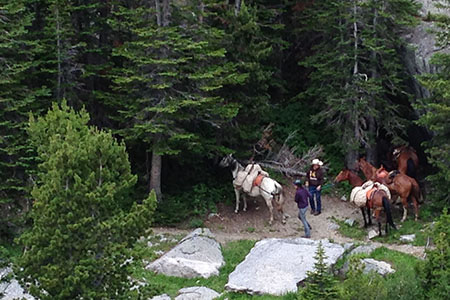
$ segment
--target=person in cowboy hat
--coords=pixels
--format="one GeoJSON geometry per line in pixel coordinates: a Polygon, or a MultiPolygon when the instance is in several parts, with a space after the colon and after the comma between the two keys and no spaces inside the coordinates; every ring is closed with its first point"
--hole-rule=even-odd
{"type": "Polygon", "coordinates": [[[318,215],[321,213],[321,190],[324,179],[323,171],[321,167],[324,163],[317,158],[312,160],[312,165],[310,169],[307,173],[306,180],[306,185],[309,189],[309,193],[311,194],[310,201],[311,210],[311,214],[318,215]]]}
{"type": "Polygon", "coordinates": [[[294,201],[296,202],[299,209],[299,212],[298,217],[302,222],[304,226],[305,232],[305,238],[310,238],[311,236],[311,232],[310,232],[312,228],[306,219],[306,214],[308,207],[308,200],[311,196],[307,189],[304,188],[301,180],[297,179],[293,183],[296,187],[296,192],[294,201]]]}

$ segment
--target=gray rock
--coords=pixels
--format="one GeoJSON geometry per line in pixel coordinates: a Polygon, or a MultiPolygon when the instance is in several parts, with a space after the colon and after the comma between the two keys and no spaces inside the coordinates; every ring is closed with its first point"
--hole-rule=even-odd
{"type": "MultiPolygon", "coordinates": [[[[315,260],[314,258],[319,242],[313,240],[300,238],[286,239],[274,239],[265,239],[258,242],[246,257],[229,276],[229,280],[225,287],[228,291],[239,292],[245,292],[251,294],[270,294],[279,296],[288,293],[297,291],[297,284],[305,279],[307,271],[312,271],[314,266],[315,260]]],[[[327,258],[325,261],[328,266],[334,265],[344,252],[344,248],[340,245],[331,243],[327,240],[322,240],[322,244],[327,258]]]]}
{"type": "MultiPolygon", "coordinates": [[[[24,290],[16,279],[13,279],[7,282],[0,282],[0,295],[2,295],[2,300],[25,299],[32,300],[36,299],[33,296],[25,292],[24,290]]],[[[4,279],[11,273],[12,273],[12,268],[8,266],[8,267],[1,269],[0,270],[0,281],[4,279]]]]}
{"type": "Polygon", "coordinates": [[[373,251],[379,247],[372,244],[369,244],[365,245],[361,245],[354,249],[349,253],[349,255],[364,254],[370,255],[373,251]]]}
{"type": "Polygon", "coordinates": [[[211,276],[219,274],[219,269],[224,265],[224,261],[219,243],[214,238],[214,236],[209,229],[197,229],[191,233],[180,241],[180,243],[167,253],[158,259],[146,266],[146,269],[170,276],[189,278],[200,277],[207,278],[211,276]]]}
{"type": "MultiPolygon", "coordinates": [[[[436,37],[433,31],[439,30],[433,22],[427,21],[421,21],[417,26],[406,31],[402,36],[409,46],[404,52],[402,56],[406,67],[413,80],[413,85],[417,98],[429,97],[430,93],[413,77],[416,75],[426,73],[436,73],[436,66],[431,65],[430,62],[431,57],[436,53],[450,53],[450,47],[448,46],[442,48],[436,45],[436,37]]],[[[436,13],[450,16],[450,10],[437,7],[436,4],[440,1],[432,0],[418,0],[422,5],[420,12],[421,17],[425,19],[429,13],[436,14],[436,13]]]]}
{"type": "Polygon", "coordinates": [[[373,230],[370,230],[368,234],[368,239],[370,240],[378,236],[379,235],[377,231],[373,230]]]}
{"type": "Polygon", "coordinates": [[[174,299],[177,300],[211,300],[219,297],[221,295],[220,294],[213,290],[209,288],[205,287],[187,287],[189,288],[184,288],[179,290],[178,294],[180,294],[174,299]]]}
{"type": "Polygon", "coordinates": [[[341,227],[339,225],[333,222],[331,222],[330,224],[329,222],[328,229],[329,230],[337,230],[341,227]]]}
{"type": "Polygon", "coordinates": [[[346,251],[350,250],[354,248],[354,243],[350,242],[346,243],[343,245],[345,251],[346,251]]]}
{"type": "Polygon", "coordinates": [[[391,265],[383,261],[379,261],[369,258],[365,258],[367,259],[361,259],[365,266],[364,273],[375,272],[383,276],[387,275],[388,274],[396,272],[394,271],[396,270],[392,269],[391,265]]]}
{"type": "Polygon", "coordinates": [[[339,199],[342,201],[347,201],[348,200],[346,196],[344,195],[339,199]]]}
{"type": "Polygon", "coordinates": [[[415,234],[412,234],[408,235],[404,235],[400,236],[400,241],[405,242],[414,242],[414,241],[416,237],[416,235],[415,234]]]}
{"type": "Polygon", "coordinates": [[[163,294],[161,295],[155,296],[149,300],[171,300],[170,296],[167,295],[167,294],[163,294]]]}
{"type": "Polygon", "coordinates": [[[346,224],[352,227],[354,225],[355,221],[355,220],[350,218],[348,219],[347,219],[343,222],[346,224]]]}

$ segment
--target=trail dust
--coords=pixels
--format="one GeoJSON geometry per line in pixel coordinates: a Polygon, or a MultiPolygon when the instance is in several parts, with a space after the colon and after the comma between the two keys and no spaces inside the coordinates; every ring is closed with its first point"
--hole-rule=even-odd
{"type": "MultiPolygon", "coordinates": [[[[219,203],[217,214],[210,214],[204,223],[205,227],[209,228],[216,237],[217,241],[223,245],[231,241],[242,240],[260,240],[266,238],[278,238],[301,237],[304,235],[304,229],[302,224],[298,217],[298,209],[294,201],[295,187],[285,187],[285,198],[284,211],[290,216],[287,220],[286,224],[281,224],[281,214],[274,211],[274,221],[272,226],[269,225],[269,211],[263,199],[261,198],[249,198],[248,201],[247,211],[242,211],[243,204],[241,203],[239,212],[234,214],[234,206],[229,206],[219,203]]],[[[353,226],[362,226],[363,223],[361,210],[350,203],[331,196],[322,195],[322,212],[319,216],[312,215],[308,210],[307,219],[312,227],[311,234],[312,239],[328,239],[338,243],[359,242],[369,242],[369,240],[361,241],[356,241],[350,238],[343,236],[336,230],[332,229],[333,217],[340,220],[353,219],[359,223],[353,226]]],[[[413,255],[420,258],[424,257],[424,247],[401,244],[383,244],[376,242],[371,243],[398,251],[413,255]]],[[[157,234],[188,234],[191,230],[177,228],[157,227],[153,227],[153,232],[157,234]]],[[[377,228],[377,226],[373,225],[368,230],[377,228]]]]}

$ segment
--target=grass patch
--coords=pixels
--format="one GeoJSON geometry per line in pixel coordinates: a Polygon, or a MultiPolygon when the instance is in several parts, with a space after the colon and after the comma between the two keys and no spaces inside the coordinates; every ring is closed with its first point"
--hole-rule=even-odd
{"type": "Polygon", "coordinates": [[[281,300],[279,299],[288,300],[296,300],[298,296],[294,293],[290,293],[282,296],[264,295],[252,295],[236,293],[225,293],[218,299],[223,300],[227,299],[234,300],[244,300],[248,299],[267,300],[274,300],[272,299],[281,300]]]}
{"type": "Polygon", "coordinates": [[[356,220],[353,225],[354,226],[350,226],[343,221],[333,217],[332,220],[337,223],[340,227],[338,230],[339,233],[344,236],[347,237],[358,240],[364,240],[367,236],[367,231],[363,228],[360,227],[358,222],[356,220]]]}
{"type": "Polygon", "coordinates": [[[410,244],[417,246],[425,246],[427,242],[427,238],[430,236],[428,231],[428,227],[429,223],[426,223],[420,220],[415,222],[414,219],[409,219],[402,223],[397,223],[397,230],[390,230],[388,234],[389,235],[385,235],[385,227],[382,223],[382,229],[383,237],[376,237],[374,240],[378,242],[393,244],[401,244],[405,242],[400,241],[400,235],[406,235],[415,234],[416,236],[415,241],[410,244]]]}
{"type": "Polygon", "coordinates": [[[248,227],[246,230],[247,232],[252,233],[256,231],[256,228],[252,227],[248,227]]]}
{"type": "Polygon", "coordinates": [[[8,265],[11,263],[15,263],[17,259],[21,256],[22,252],[22,250],[20,246],[15,243],[4,243],[0,244],[0,268],[8,265]]]}
{"type": "MultiPolygon", "coordinates": [[[[223,292],[225,284],[228,280],[228,276],[235,268],[239,263],[243,261],[245,257],[254,245],[256,241],[243,240],[232,242],[225,245],[222,250],[225,262],[225,266],[221,268],[219,275],[211,277],[207,279],[201,278],[196,278],[190,279],[167,276],[159,274],[154,274],[153,272],[145,270],[143,266],[137,266],[134,272],[134,277],[138,280],[143,280],[152,284],[159,293],[166,293],[172,297],[176,296],[177,292],[183,287],[196,286],[206,286],[220,293],[223,292]]],[[[152,249],[147,249],[148,253],[146,257],[151,258],[151,255],[152,249]]],[[[241,299],[239,298],[230,298],[231,299],[241,299]]]]}
{"type": "Polygon", "coordinates": [[[424,292],[420,286],[416,271],[416,267],[422,262],[418,258],[401,252],[390,250],[384,247],[374,249],[370,256],[371,257],[377,260],[382,260],[390,263],[396,272],[387,276],[385,281],[385,285],[388,290],[388,295],[390,295],[390,299],[395,299],[406,300],[413,299],[417,300],[424,299],[424,292]]]}

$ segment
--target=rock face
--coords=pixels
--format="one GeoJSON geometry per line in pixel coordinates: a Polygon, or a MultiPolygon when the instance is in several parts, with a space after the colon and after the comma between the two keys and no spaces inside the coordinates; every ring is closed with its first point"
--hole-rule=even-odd
{"type": "Polygon", "coordinates": [[[351,251],[349,255],[364,254],[370,255],[378,246],[376,246],[372,244],[366,244],[368,245],[363,245],[359,246],[351,251]]]}
{"type": "MultiPolygon", "coordinates": [[[[427,21],[426,22],[428,14],[439,14],[450,15],[450,10],[439,8],[435,5],[440,1],[432,0],[417,0],[418,3],[422,4],[422,7],[419,12],[422,20],[416,27],[408,30],[403,36],[403,37],[409,46],[404,52],[404,61],[408,71],[413,76],[425,73],[436,73],[436,67],[430,64],[430,58],[436,53],[450,53],[450,48],[442,48],[436,45],[436,36],[431,32],[438,29],[433,22],[427,21]]],[[[417,98],[429,97],[430,95],[428,91],[420,85],[418,81],[414,78],[412,78],[415,92],[417,98]]]]}
{"type": "Polygon", "coordinates": [[[15,279],[10,280],[12,281],[6,282],[1,282],[2,279],[12,272],[11,267],[6,267],[8,268],[0,269],[0,295],[3,297],[0,299],[4,300],[23,299],[32,300],[36,299],[31,295],[25,292],[24,289],[20,286],[19,282],[15,279]]]}
{"type": "Polygon", "coordinates": [[[396,270],[392,269],[391,265],[387,263],[382,261],[378,261],[370,258],[366,258],[361,261],[365,264],[364,273],[375,272],[383,276],[387,275],[388,274],[396,272],[394,271],[396,270]]]}
{"type": "Polygon", "coordinates": [[[145,268],[153,271],[170,276],[183,277],[187,278],[202,277],[207,278],[214,275],[218,275],[220,267],[224,266],[224,261],[219,243],[215,240],[213,235],[209,229],[197,229],[181,240],[177,246],[155,261],[150,264],[145,268]]]}
{"type": "Polygon", "coordinates": [[[220,294],[213,290],[209,288],[205,287],[187,287],[189,288],[184,288],[179,290],[179,295],[174,299],[177,300],[211,300],[219,297],[221,295],[220,294]]]}
{"type": "MultiPolygon", "coordinates": [[[[295,239],[267,239],[259,241],[246,257],[244,261],[229,275],[229,280],[225,287],[228,291],[243,292],[251,294],[266,294],[281,295],[291,292],[297,292],[297,284],[305,279],[307,271],[312,271],[315,262],[314,258],[319,242],[309,239],[297,238],[295,239]]],[[[340,245],[323,240],[322,244],[325,252],[327,265],[334,265],[344,252],[344,248],[340,245]]]]}
{"type": "Polygon", "coordinates": [[[163,295],[159,295],[152,298],[149,300],[171,300],[170,296],[169,296],[166,294],[161,294],[163,295]]]}

